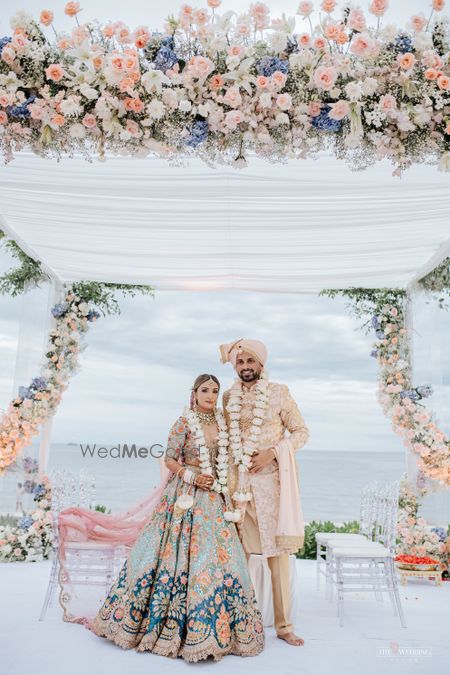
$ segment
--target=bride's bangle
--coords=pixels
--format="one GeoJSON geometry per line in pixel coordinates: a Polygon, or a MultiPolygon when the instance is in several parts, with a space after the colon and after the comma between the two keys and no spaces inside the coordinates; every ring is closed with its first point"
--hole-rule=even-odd
{"type": "Polygon", "coordinates": [[[194,475],[192,471],[186,468],[183,474],[182,479],[185,483],[189,484],[193,484],[192,478],[193,480],[194,475]]]}

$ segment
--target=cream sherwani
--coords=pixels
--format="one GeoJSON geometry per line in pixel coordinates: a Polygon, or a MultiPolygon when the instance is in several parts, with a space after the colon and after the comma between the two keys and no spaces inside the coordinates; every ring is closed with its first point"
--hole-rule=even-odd
{"type": "MultiPolygon", "coordinates": [[[[289,616],[289,599],[290,595],[289,576],[289,553],[297,551],[304,543],[301,537],[281,539],[276,537],[280,502],[280,484],[278,463],[275,459],[261,471],[249,476],[252,495],[252,500],[247,503],[244,519],[240,529],[243,545],[247,554],[261,554],[267,557],[272,576],[275,625],[278,634],[290,632],[293,628],[289,616]]],[[[258,451],[273,448],[289,434],[288,438],[294,451],[304,446],[309,438],[309,431],[299,410],[286,385],[270,382],[268,386],[269,403],[258,440],[258,451]]],[[[256,394],[254,385],[248,388],[241,384],[243,393],[240,423],[243,441],[249,433],[256,394]]],[[[230,394],[229,390],[224,393],[223,406],[229,424],[227,406],[230,394]]]]}

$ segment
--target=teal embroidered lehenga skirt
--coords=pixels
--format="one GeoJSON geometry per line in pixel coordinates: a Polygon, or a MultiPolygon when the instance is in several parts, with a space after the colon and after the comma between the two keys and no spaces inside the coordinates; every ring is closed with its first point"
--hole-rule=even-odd
{"type": "Polygon", "coordinates": [[[181,513],[174,507],[176,499],[186,490],[186,484],[179,478],[173,475],[148,522],[143,528],[90,627],[97,635],[110,639],[119,646],[194,661],[211,657],[218,660],[227,654],[250,656],[259,654],[264,646],[264,633],[261,615],[258,610],[245,556],[235,524],[224,519],[225,503],[222,495],[193,488],[191,492],[194,498],[193,506],[181,513]]]}

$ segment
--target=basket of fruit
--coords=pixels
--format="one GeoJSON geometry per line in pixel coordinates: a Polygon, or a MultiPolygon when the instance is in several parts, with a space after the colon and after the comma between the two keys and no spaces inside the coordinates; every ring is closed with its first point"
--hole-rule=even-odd
{"type": "Polygon", "coordinates": [[[439,561],[427,556],[417,556],[402,554],[395,557],[396,564],[398,568],[407,570],[424,571],[435,571],[439,565],[439,561]]]}

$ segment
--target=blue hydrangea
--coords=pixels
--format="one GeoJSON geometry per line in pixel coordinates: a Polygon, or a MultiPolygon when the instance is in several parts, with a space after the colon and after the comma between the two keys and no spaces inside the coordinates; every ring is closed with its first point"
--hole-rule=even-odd
{"type": "Polygon", "coordinates": [[[370,356],[374,358],[377,358],[378,354],[378,350],[375,349],[370,352],[370,356]]]}
{"type": "Polygon", "coordinates": [[[375,315],[373,315],[371,319],[371,323],[373,328],[378,329],[380,326],[378,317],[375,315]]]}
{"type": "Polygon", "coordinates": [[[154,68],[161,71],[165,72],[169,69],[173,67],[178,61],[178,57],[174,50],[171,47],[162,45],[159,49],[155,57],[154,64],[154,68]]]}
{"type": "Polygon", "coordinates": [[[440,541],[445,541],[447,537],[447,534],[443,527],[434,527],[430,530],[434,533],[438,535],[440,541]]]}
{"type": "Polygon", "coordinates": [[[18,521],[18,527],[27,530],[34,522],[32,517],[28,515],[27,515],[23,517],[18,521]]]}
{"type": "Polygon", "coordinates": [[[6,111],[10,117],[18,119],[25,119],[29,118],[31,114],[27,106],[35,101],[37,95],[32,95],[24,101],[21,105],[9,106],[6,107],[6,111]]]}
{"type": "Polygon", "coordinates": [[[403,400],[403,398],[408,398],[413,401],[417,401],[422,397],[414,390],[405,390],[401,392],[400,391],[400,396],[403,400]]]}
{"type": "Polygon", "coordinates": [[[268,77],[272,75],[274,72],[279,71],[287,75],[289,68],[289,63],[287,60],[283,60],[276,57],[264,56],[261,60],[257,62],[256,66],[258,74],[268,77]]]}
{"type": "Polygon", "coordinates": [[[41,391],[46,389],[47,385],[47,380],[44,378],[39,376],[32,379],[31,386],[35,389],[41,391]]]}
{"type": "Polygon", "coordinates": [[[385,337],[385,335],[383,331],[381,330],[376,330],[376,337],[379,339],[384,339],[385,337]]]}
{"type": "Polygon", "coordinates": [[[57,303],[51,310],[52,315],[56,318],[59,318],[63,316],[66,312],[68,308],[67,304],[65,303],[57,303]]]}
{"type": "Polygon", "coordinates": [[[34,489],[33,492],[33,493],[35,497],[39,497],[45,494],[46,491],[45,487],[41,484],[37,484],[34,489]]]}
{"type": "Polygon", "coordinates": [[[405,34],[400,34],[395,38],[394,45],[394,49],[397,53],[401,53],[412,52],[414,50],[411,38],[405,34]]]}
{"type": "Polygon", "coordinates": [[[175,49],[175,41],[173,36],[165,36],[161,41],[161,45],[170,49],[173,50],[175,49]]]}
{"type": "Polygon", "coordinates": [[[33,397],[33,393],[30,388],[22,386],[20,386],[18,390],[19,397],[23,399],[32,399],[33,397]]]}
{"type": "Polygon", "coordinates": [[[195,148],[206,140],[208,133],[209,123],[205,120],[198,120],[194,122],[189,135],[186,141],[187,146],[195,148]]]}
{"type": "Polygon", "coordinates": [[[312,126],[322,131],[334,133],[338,132],[341,128],[342,124],[342,120],[335,120],[329,117],[330,106],[325,105],[322,109],[319,115],[312,117],[312,126]]]}
{"type": "Polygon", "coordinates": [[[0,38],[0,53],[1,51],[5,45],[11,42],[12,42],[12,38],[7,36],[0,38]]]}
{"type": "Polygon", "coordinates": [[[87,315],[86,316],[86,317],[88,321],[92,321],[100,317],[100,313],[97,311],[93,309],[91,309],[87,315]]]}

